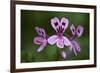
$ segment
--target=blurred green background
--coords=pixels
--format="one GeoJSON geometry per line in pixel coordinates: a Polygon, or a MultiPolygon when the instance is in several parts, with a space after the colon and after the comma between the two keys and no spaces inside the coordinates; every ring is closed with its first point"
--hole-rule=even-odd
{"type": "Polygon", "coordinates": [[[70,35],[71,35],[70,29],[70,25],[73,24],[77,27],[80,23],[84,28],[84,32],[83,34],[79,39],[78,37],[77,42],[80,44],[81,48],[81,52],[76,56],[71,52],[69,51],[68,47],[63,48],[66,50],[66,51],[68,55],[66,62],[68,60],[84,60],[89,59],[89,13],[84,13],[68,12],[64,12],[48,11],[42,11],[26,10],[21,10],[21,62],[38,62],[55,61],[63,61],[63,59],[60,54],[59,48],[56,47],[56,45],[47,45],[43,51],[39,53],[35,51],[38,49],[39,45],[34,44],[33,40],[34,38],[34,37],[38,36],[38,35],[34,28],[37,26],[40,27],[44,28],[47,34],[47,35],[51,36],[51,35],[55,34],[55,30],[52,27],[50,23],[51,19],[51,18],[56,17],[58,17],[60,20],[62,17],[66,17],[69,21],[69,24],[67,29],[66,30],[64,34],[65,36],[70,35]]]}

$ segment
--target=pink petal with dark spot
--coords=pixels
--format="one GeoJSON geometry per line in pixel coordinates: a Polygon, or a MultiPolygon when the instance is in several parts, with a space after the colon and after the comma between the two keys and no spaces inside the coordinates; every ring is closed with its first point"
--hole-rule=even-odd
{"type": "Polygon", "coordinates": [[[76,30],[77,36],[80,37],[83,33],[84,30],[82,26],[80,25],[79,25],[76,30]]]}
{"type": "Polygon", "coordinates": [[[65,32],[65,30],[68,26],[69,20],[68,22],[68,18],[67,20],[64,16],[61,20],[61,26],[63,30],[64,28],[63,32],[65,32]]]}
{"type": "Polygon", "coordinates": [[[42,28],[37,27],[35,28],[39,36],[44,37],[45,39],[46,35],[45,30],[42,28]]]}
{"type": "Polygon", "coordinates": [[[59,28],[60,24],[60,22],[58,18],[56,17],[55,17],[51,19],[51,24],[53,28],[54,28],[56,32],[58,32],[57,29],[59,28]]]}
{"type": "Polygon", "coordinates": [[[74,26],[73,23],[70,27],[70,29],[73,35],[75,35],[76,31],[74,26]]]}

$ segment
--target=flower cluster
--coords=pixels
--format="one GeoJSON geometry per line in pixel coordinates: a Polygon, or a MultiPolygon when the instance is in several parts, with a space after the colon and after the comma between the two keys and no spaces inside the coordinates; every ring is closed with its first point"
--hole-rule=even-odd
{"type": "Polygon", "coordinates": [[[35,27],[36,31],[38,34],[38,36],[34,38],[34,43],[40,45],[40,46],[37,50],[37,52],[41,52],[46,46],[48,44],[52,45],[56,44],[57,47],[60,48],[60,52],[62,57],[64,58],[62,59],[66,59],[67,58],[67,54],[65,50],[64,51],[64,46],[67,46],[70,50],[71,51],[77,56],[78,52],[80,52],[80,46],[76,40],[76,38],[78,38],[83,34],[83,30],[84,30],[82,26],[81,25],[77,25],[79,26],[75,29],[75,26],[72,24],[70,27],[70,31],[71,29],[72,36],[68,38],[69,37],[64,36],[64,33],[68,26],[69,20],[64,17],[60,19],[62,20],[60,20],[56,17],[55,17],[51,19],[51,24],[52,26],[56,32],[56,34],[48,37],[46,34],[45,30],[44,29],[39,27],[35,27]]]}

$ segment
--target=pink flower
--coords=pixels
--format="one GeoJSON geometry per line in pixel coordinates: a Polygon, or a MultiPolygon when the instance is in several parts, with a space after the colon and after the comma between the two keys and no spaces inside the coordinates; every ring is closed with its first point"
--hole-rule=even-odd
{"type": "MultiPolygon", "coordinates": [[[[67,20],[64,16],[60,21],[57,17],[53,17],[55,18],[51,19],[51,24],[54,29],[55,29],[56,33],[56,35],[52,35],[52,36],[48,38],[48,42],[51,46],[52,45],[56,44],[58,48],[64,48],[64,44],[66,46],[70,46],[71,44],[68,38],[63,35],[65,31],[68,26],[68,21],[69,23],[68,18],[67,20]]],[[[61,56],[62,54],[63,58],[66,58],[67,55],[64,55],[67,53],[63,51],[61,51],[61,56]]]]}
{"type": "Polygon", "coordinates": [[[35,28],[37,33],[38,33],[38,36],[34,38],[34,43],[40,45],[40,46],[37,50],[37,52],[41,52],[45,47],[47,44],[47,37],[44,29],[42,28],[37,27],[35,28]]]}
{"type": "Polygon", "coordinates": [[[76,30],[73,24],[70,26],[70,29],[72,33],[73,37],[72,35],[72,38],[70,38],[71,44],[71,46],[69,47],[72,52],[73,50],[73,52],[77,57],[77,53],[80,52],[80,46],[76,40],[75,42],[75,38],[78,37],[78,38],[83,34],[83,30],[84,30],[82,26],[80,25],[79,24],[76,30]]]}

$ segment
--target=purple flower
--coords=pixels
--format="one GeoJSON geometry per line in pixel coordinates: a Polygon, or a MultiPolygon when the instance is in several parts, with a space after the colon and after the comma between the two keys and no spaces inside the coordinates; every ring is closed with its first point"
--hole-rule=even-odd
{"type": "MultiPolygon", "coordinates": [[[[48,38],[48,42],[51,46],[52,45],[56,44],[58,48],[64,48],[64,44],[65,46],[69,46],[71,44],[68,38],[64,36],[63,36],[65,31],[68,26],[68,21],[69,23],[68,18],[67,20],[64,16],[60,21],[57,17],[53,17],[55,18],[51,19],[51,24],[54,29],[55,29],[56,33],[56,35],[52,35],[52,36],[48,38]]],[[[67,57],[66,52],[61,50],[61,56],[65,59],[67,57]]]]}
{"type": "Polygon", "coordinates": [[[73,24],[70,26],[70,29],[72,33],[73,36],[70,38],[71,44],[71,46],[69,47],[72,52],[73,50],[73,52],[77,57],[77,53],[80,52],[80,46],[75,40],[76,37],[80,37],[83,33],[83,29],[84,30],[82,26],[80,25],[79,24],[76,30],[73,24]]]}
{"type": "Polygon", "coordinates": [[[45,47],[47,44],[47,37],[44,29],[42,28],[37,27],[35,28],[37,33],[38,33],[38,36],[34,38],[34,43],[40,45],[40,46],[37,50],[37,52],[41,52],[45,47]]]}
{"type": "Polygon", "coordinates": [[[67,19],[63,17],[60,22],[59,20],[56,16],[55,18],[51,19],[51,24],[52,26],[55,30],[57,34],[58,35],[52,35],[52,36],[48,38],[48,43],[52,45],[54,45],[56,42],[57,47],[62,48],[64,48],[64,45],[69,46],[70,44],[70,42],[67,37],[63,36],[64,33],[66,28],[67,28],[68,24],[68,20],[67,19]]]}

